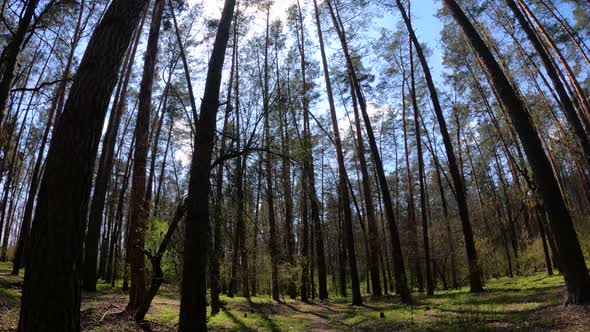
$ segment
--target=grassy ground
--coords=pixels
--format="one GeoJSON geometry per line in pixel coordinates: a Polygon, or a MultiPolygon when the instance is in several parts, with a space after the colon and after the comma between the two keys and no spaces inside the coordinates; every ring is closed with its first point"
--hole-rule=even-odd
{"type": "MultiPolygon", "coordinates": [[[[400,304],[397,297],[385,297],[379,300],[366,299],[363,306],[351,307],[347,298],[335,298],[327,302],[307,304],[289,300],[280,304],[273,303],[269,297],[253,297],[250,303],[242,298],[222,298],[226,305],[220,314],[210,318],[208,323],[211,330],[218,331],[444,331],[590,331],[590,306],[565,307],[560,304],[564,293],[562,277],[537,274],[533,276],[490,280],[486,286],[487,292],[480,294],[470,294],[467,289],[437,292],[435,296],[427,297],[420,294],[415,295],[415,305],[407,306],[400,304]]],[[[84,294],[82,304],[82,331],[176,331],[178,322],[179,299],[168,291],[163,295],[156,297],[144,323],[136,324],[125,315],[126,295],[118,289],[112,289],[101,283],[96,294],[84,294]]],[[[9,275],[10,264],[0,263],[0,331],[11,331],[16,327],[21,284],[21,279],[9,275]]]]}

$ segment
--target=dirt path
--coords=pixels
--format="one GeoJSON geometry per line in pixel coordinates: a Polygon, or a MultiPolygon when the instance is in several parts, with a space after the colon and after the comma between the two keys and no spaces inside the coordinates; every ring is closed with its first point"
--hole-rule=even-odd
{"type": "Polygon", "coordinates": [[[328,332],[337,332],[338,330],[331,325],[330,318],[330,314],[337,313],[335,309],[331,308],[324,304],[308,304],[300,302],[296,303],[279,305],[287,308],[287,309],[298,313],[300,317],[308,319],[309,325],[309,331],[328,332]]]}

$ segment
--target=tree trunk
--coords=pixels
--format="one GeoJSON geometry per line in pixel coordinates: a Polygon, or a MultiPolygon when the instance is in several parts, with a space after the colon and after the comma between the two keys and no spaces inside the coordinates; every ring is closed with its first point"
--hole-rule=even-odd
{"type": "MultiPolygon", "coordinates": [[[[225,217],[223,209],[224,205],[223,190],[224,163],[220,163],[217,170],[215,208],[215,212],[213,222],[214,227],[213,236],[213,251],[211,254],[210,289],[211,297],[211,314],[216,315],[220,310],[221,304],[219,299],[221,275],[220,274],[220,266],[223,253],[223,224],[225,221],[225,217]]],[[[234,19],[233,43],[230,74],[227,93],[227,97],[223,125],[223,134],[220,138],[220,142],[219,155],[222,156],[226,151],[226,137],[229,133],[229,118],[232,108],[232,90],[234,87],[234,74],[236,70],[237,50],[237,13],[234,19]]],[[[237,247],[234,241],[234,253],[233,253],[231,277],[228,292],[228,296],[233,297],[236,290],[236,283],[237,247]]],[[[237,234],[233,239],[238,239],[237,234]]]]}
{"type": "Polygon", "coordinates": [[[36,9],[39,3],[39,0],[29,0],[26,5],[23,15],[18,24],[17,30],[2,52],[0,63],[0,124],[2,124],[5,115],[5,111],[10,95],[10,91],[14,77],[14,72],[18,57],[24,42],[36,9]]]}
{"type": "MultiPolygon", "coordinates": [[[[542,61],[545,69],[552,82],[555,89],[559,97],[559,101],[561,108],[567,119],[573,129],[574,133],[582,147],[584,158],[589,166],[590,164],[590,139],[587,131],[585,131],[572,102],[557,73],[558,69],[554,67],[554,64],[542,43],[539,39],[514,0],[504,0],[517,19],[542,61]]],[[[585,129],[590,130],[590,128],[585,129]]]]}
{"type": "MultiPolygon", "coordinates": [[[[580,105],[582,116],[585,116],[588,121],[590,121],[590,102],[584,90],[583,90],[572,69],[558,47],[534,14],[523,0],[517,0],[519,5],[526,14],[532,21],[549,46],[553,51],[562,65],[564,69],[568,79],[572,85],[574,90],[574,94],[577,98],[580,105]]],[[[590,148],[588,149],[584,144],[584,149],[586,153],[590,152],[590,148]]],[[[586,155],[586,159],[590,159],[590,156],[586,155]]],[[[563,97],[559,97],[562,98],[561,102],[564,103],[563,97]]],[[[587,131],[590,131],[590,128],[586,128],[587,131]]],[[[590,143],[583,143],[589,145],[590,147],[590,143]]],[[[529,34],[526,35],[530,38],[529,34]]],[[[527,29],[523,26],[525,30],[527,29]]]]}
{"type": "Polygon", "coordinates": [[[266,188],[266,196],[268,212],[269,232],[269,248],[271,259],[271,291],[273,300],[278,302],[280,299],[278,280],[278,251],[276,241],[277,237],[276,232],[276,224],[274,206],[273,177],[272,174],[272,160],[270,128],[270,108],[269,85],[269,39],[270,17],[270,9],[271,5],[269,2],[266,6],[266,30],[265,41],[264,64],[263,99],[264,125],[265,138],[264,145],[266,149],[265,164],[266,188]]]}
{"type": "Polygon", "coordinates": [[[426,269],[426,281],[427,295],[434,295],[434,284],[433,277],[430,254],[430,248],[428,228],[429,221],[428,218],[425,178],[424,161],[422,146],[420,126],[420,113],[418,107],[416,92],[414,61],[412,49],[412,45],[410,42],[410,69],[411,87],[410,92],[412,100],[414,123],[414,127],[418,160],[419,176],[420,204],[421,212],[423,243],[425,256],[424,258],[426,269]]]}
{"type": "MultiPolygon", "coordinates": [[[[355,122],[356,138],[356,155],[359,161],[362,177],[362,188],[365,204],[365,211],[367,219],[369,234],[368,243],[369,247],[368,256],[366,258],[370,272],[370,279],[372,287],[372,294],[374,298],[379,298],[382,294],[379,276],[379,243],[373,198],[373,192],[371,186],[371,179],[369,175],[365,153],[364,141],[361,126],[361,120],[356,99],[352,99],[355,122]]],[[[354,95],[354,86],[350,83],[351,95],[354,95]]]]}
{"type": "MultiPolygon", "coordinates": [[[[31,179],[31,184],[29,188],[24,211],[16,249],[13,261],[13,265],[11,274],[18,275],[20,270],[25,262],[30,246],[29,240],[31,224],[33,217],[33,212],[36,199],[42,174],[42,167],[44,158],[45,147],[48,141],[49,136],[55,112],[55,107],[58,95],[56,94],[53,99],[39,148],[36,155],[35,162],[31,179]]],[[[49,55],[44,64],[36,84],[39,84],[48,66],[49,61],[55,50],[57,44],[58,38],[56,38],[50,49],[49,55]]],[[[29,100],[28,108],[30,107],[34,97],[37,92],[33,92],[29,100]]]]}
{"type": "Polygon", "coordinates": [[[110,175],[114,161],[114,153],[115,145],[121,119],[124,112],[126,103],[127,89],[131,75],[136,52],[139,42],[141,36],[141,32],[146,15],[143,15],[135,35],[132,49],[128,51],[126,60],[124,63],[123,77],[120,83],[116,94],[104,139],[102,152],[98,163],[98,167],[92,199],[90,207],[88,226],[85,239],[85,250],[84,254],[82,286],[85,291],[96,291],[96,285],[97,277],[96,270],[98,251],[98,239],[102,222],[105,201],[110,175]]]}
{"type": "Polygon", "coordinates": [[[450,11],[461,28],[475,52],[484,64],[484,68],[490,76],[497,90],[501,92],[499,100],[509,112],[511,119],[523,145],[537,184],[537,190],[543,201],[548,216],[551,229],[562,260],[561,265],[564,275],[567,291],[566,303],[578,304],[590,301],[590,279],[572,219],[567,208],[559,185],[530,115],[488,48],[463,11],[454,0],[444,0],[444,3],[450,11]]]}
{"type": "Polygon", "coordinates": [[[446,152],[450,170],[456,194],[456,198],[465,242],[465,247],[468,261],[470,292],[479,292],[483,291],[483,284],[481,278],[481,272],[478,265],[476,248],[473,236],[473,232],[469,216],[464,180],[461,175],[449,133],[447,127],[446,121],[439,101],[438,96],[427,61],[420,44],[415,34],[411,21],[406,12],[400,0],[396,0],[397,6],[402,16],[415,48],[423,70],[432,101],[433,107],[436,115],[446,152]]]}
{"type": "Polygon", "coordinates": [[[221,79],[226,49],[228,43],[236,0],[225,0],[223,11],[218,27],[209,63],[194,144],[194,149],[190,174],[185,232],[183,270],[181,292],[181,302],[179,322],[179,331],[183,332],[194,331],[207,331],[206,313],[207,267],[208,250],[210,238],[209,217],[210,166],[216,127],[216,118],[219,101],[221,79]]]}
{"type": "Polygon", "coordinates": [[[424,286],[420,260],[418,240],[418,227],[416,217],[414,195],[414,183],[411,172],[411,166],[409,158],[409,154],[407,128],[407,122],[405,96],[405,91],[406,79],[404,76],[402,87],[402,123],[404,143],[404,150],[406,166],[407,198],[408,226],[410,239],[409,240],[412,252],[411,253],[411,261],[414,266],[414,272],[418,288],[418,292],[422,293],[424,290],[424,286]]]}
{"type": "Polygon", "coordinates": [[[146,50],[144,57],[144,64],[139,96],[137,119],[135,130],[135,145],[132,182],[129,203],[129,236],[128,251],[130,267],[130,277],[131,283],[127,308],[129,312],[134,313],[144,300],[146,293],[146,283],[144,249],[146,221],[149,215],[149,203],[146,198],[146,169],[149,140],[149,132],[153,81],[156,63],[161,22],[164,6],[164,0],[156,0],[154,6],[146,50]]]}
{"type": "Polygon", "coordinates": [[[378,180],[381,188],[383,201],[388,222],[389,230],[392,243],[392,251],[394,263],[394,271],[396,282],[397,290],[401,297],[403,302],[408,304],[412,302],[410,292],[408,287],[398,230],[393,209],[392,201],[383,166],[374,135],[371,123],[367,112],[366,105],[354,68],[348,49],[348,45],[346,39],[343,29],[336,16],[331,0],[327,0],[327,2],[331,17],[339,37],[347,63],[347,68],[352,80],[359,103],[367,134],[370,148],[378,176],[378,180]]]}
{"type": "Polygon", "coordinates": [[[183,201],[177,208],[171,221],[168,229],[156,253],[152,255],[153,254],[146,253],[152,265],[152,269],[150,286],[147,293],[134,316],[135,321],[142,321],[147,313],[153,300],[164,280],[163,272],[161,266],[161,261],[173,236],[178,225],[184,217],[186,209],[187,202],[183,201]]]}
{"type": "Polygon", "coordinates": [[[78,331],[80,327],[80,267],[83,242],[83,221],[86,215],[91,186],[92,168],[96,155],[100,134],[111,93],[116,82],[118,70],[139,21],[139,15],[148,2],[144,0],[113,0],[89,41],[71,88],[58,129],[50,145],[31,234],[31,252],[27,260],[20,315],[19,331],[53,330],[58,331],[78,331]]]}
{"type": "Polygon", "coordinates": [[[304,22],[301,7],[297,1],[298,8],[299,24],[300,34],[298,40],[299,51],[301,59],[302,81],[303,114],[304,124],[303,136],[304,144],[304,158],[303,162],[304,174],[303,178],[306,182],[304,185],[310,204],[313,232],[313,236],[315,244],[316,260],[318,271],[319,296],[320,300],[328,299],[327,282],[322,227],[319,215],[319,206],[317,194],[315,186],[315,173],[314,169],[313,156],[309,118],[309,99],[306,73],[307,69],[305,46],[305,34],[303,26],[304,22]]]}

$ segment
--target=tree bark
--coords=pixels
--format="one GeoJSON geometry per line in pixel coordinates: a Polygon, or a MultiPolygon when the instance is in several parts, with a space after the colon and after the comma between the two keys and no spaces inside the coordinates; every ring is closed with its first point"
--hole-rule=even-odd
{"type": "Polygon", "coordinates": [[[132,69],[138,44],[141,36],[141,32],[146,15],[143,15],[135,35],[132,49],[128,51],[124,67],[122,80],[116,94],[104,139],[102,152],[98,163],[98,167],[92,199],[90,207],[88,226],[85,239],[85,250],[84,254],[82,286],[85,291],[96,291],[96,285],[97,277],[96,268],[98,252],[98,239],[102,223],[103,213],[110,175],[114,161],[114,151],[119,128],[122,116],[125,110],[127,91],[128,84],[132,73],[132,69]]]}
{"type": "MultiPolygon", "coordinates": [[[[376,218],[375,217],[375,211],[373,199],[373,193],[366,159],[363,135],[361,127],[361,120],[356,99],[352,99],[355,122],[356,138],[356,154],[359,162],[362,178],[362,188],[365,205],[365,211],[367,218],[369,235],[367,240],[369,246],[368,257],[366,257],[370,273],[371,288],[373,297],[378,299],[382,294],[381,285],[379,277],[379,243],[376,218]]],[[[354,95],[354,87],[351,82],[350,86],[351,90],[351,95],[354,95]]]]}
{"type": "Polygon", "coordinates": [[[130,267],[130,277],[131,283],[127,310],[132,313],[136,311],[144,300],[146,293],[146,283],[144,249],[146,221],[149,215],[149,203],[146,197],[146,168],[149,143],[149,132],[153,83],[157,56],[160,29],[164,6],[164,0],[156,0],[154,6],[146,50],[144,57],[144,64],[139,96],[137,119],[135,130],[135,145],[132,181],[129,202],[129,236],[128,251],[130,267]]]}
{"type": "Polygon", "coordinates": [[[427,207],[425,176],[424,158],[423,154],[420,125],[420,112],[418,106],[416,92],[415,75],[412,45],[410,42],[410,69],[411,87],[410,92],[412,101],[414,121],[414,127],[418,160],[419,175],[420,205],[421,210],[422,230],[424,251],[425,255],[424,257],[426,269],[426,281],[427,295],[434,295],[434,289],[435,285],[433,278],[430,253],[430,245],[428,229],[429,221],[427,207]]]}
{"type": "Polygon", "coordinates": [[[328,8],[341,43],[346,60],[348,72],[351,77],[355,92],[358,99],[368,138],[370,148],[378,176],[379,183],[381,188],[385,211],[392,243],[392,251],[394,263],[394,271],[396,282],[397,290],[401,297],[403,303],[408,304],[412,302],[410,292],[408,287],[398,230],[393,209],[391,197],[382,162],[375,139],[371,123],[367,112],[366,105],[354,68],[348,49],[347,41],[341,24],[336,16],[331,0],[327,0],[328,8]]]}
{"type": "MultiPolygon", "coordinates": [[[[589,132],[585,130],[572,102],[557,73],[558,68],[555,68],[554,64],[542,43],[539,39],[514,0],[504,0],[513,13],[535,49],[542,61],[545,69],[552,82],[555,89],[559,97],[559,101],[561,108],[567,119],[573,129],[574,133],[582,147],[584,158],[589,166],[590,164],[590,143],[589,132]]],[[[590,128],[585,129],[590,130],[590,128]]]]}
{"type": "Polygon", "coordinates": [[[488,48],[463,11],[454,0],[444,0],[444,4],[450,11],[476,53],[483,63],[486,70],[499,93],[501,103],[509,113],[513,124],[519,136],[524,148],[535,178],[538,192],[542,199],[549,219],[549,223],[560,255],[562,259],[561,265],[564,275],[567,292],[566,303],[578,304],[590,301],[590,278],[570,214],[565,204],[564,198],[551,165],[530,115],[488,48]]]}
{"type": "Polygon", "coordinates": [[[218,107],[222,72],[236,0],[225,0],[223,11],[218,27],[209,63],[203,98],[201,104],[201,112],[198,120],[190,174],[184,246],[184,253],[179,324],[179,331],[183,332],[194,331],[207,331],[206,309],[207,305],[206,300],[207,260],[210,237],[209,216],[210,167],[216,127],[216,116],[218,107]]]}
{"type": "Polygon", "coordinates": [[[58,129],[50,145],[31,234],[31,249],[27,264],[20,310],[19,331],[53,330],[58,331],[80,331],[80,269],[83,240],[83,221],[86,215],[91,186],[92,168],[109,99],[117,78],[118,69],[139,21],[139,15],[148,2],[144,0],[113,0],[91,37],[73,82],[58,129]]]}
{"type": "Polygon", "coordinates": [[[269,248],[271,259],[271,294],[274,301],[280,301],[279,295],[278,274],[278,251],[276,243],[277,236],[276,233],[276,222],[274,206],[273,178],[272,175],[272,160],[270,128],[270,108],[269,85],[269,38],[270,16],[270,11],[271,3],[266,3],[266,30],[265,41],[263,95],[264,129],[265,134],[264,145],[266,149],[265,164],[266,190],[266,196],[268,212],[269,232],[269,248]]]}
{"type": "Polygon", "coordinates": [[[0,63],[0,126],[4,119],[6,106],[10,95],[10,91],[14,77],[14,72],[18,57],[26,37],[32,19],[35,14],[35,11],[39,3],[39,0],[29,0],[26,5],[23,15],[18,24],[17,30],[2,52],[0,63]]]}
{"type": "Polygon", "coordinates": [[[305,32],[303,26],[304,22],[301,7],[297,1],[298,7],[300,36],[298,39],[299,49],[301,60],[301,65],[303,85],[302,89],[304,129],[303,131],[304,149],[304,161],[303,159],[304,175],[303,179],[307,181],[304,185],[307,191],[310,204],[313,232],[313,237],[315,241],[316,262],[318,270],[318,276],[319,296],[320,300],[324,300],[328,298],[326,269],[325,262],[324,246],[321,221],[319,215],[319,206],[317,194],[315,186],[315,175],[313,159],[313,151],[309,118],[309,99],[306,73],[307,69],[305,46],[305,32]]]}
{"type": "Polygon", "coordinates": [[[402,16],[415,48],[423,70],[439,126],[446,152],[452,178],[455,189],[460,218],[465,242],[465,247],[468,261],[470,292],[479,292],[483,291],[483,284],[481,278],[481,272],[478,265],[476,248],[473,236],[473,232],[469,216],[464,180],[461,175],[449,133],[444,115],[438,98],[438,94],[425,56],[421,46],[416,36],[410,20],[400,0],[396,0],[397,6],[402,16]]]}

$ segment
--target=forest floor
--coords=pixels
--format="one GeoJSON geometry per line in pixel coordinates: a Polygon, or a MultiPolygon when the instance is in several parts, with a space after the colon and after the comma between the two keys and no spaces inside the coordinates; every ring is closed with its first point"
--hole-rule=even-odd
{"type": "MultiPolygon", "coordinates": [[[[470,294],[466,288],[449,291],[439,291],[433,296],[427,297],[422,294],[414,294],[415,306],[402,305],[397,297],[393,296],[375,300],[365,297],[363,306],[350,306],[347,298],[336,298],[326,302],[305,304],[298,301],[287,300],[283,303],[274,303],[267,297],[253,297],[250,302],[242,298],[221,298],[226,303],[220,314],[210,318],[208,323],[210,330],[219,331],[433,331],[590,331],[590,306],[564,306],[560,304],[564,293],[563,278],[559,276],[547,276],[542,273],[533,276],[495,279],[487,281],[486,292],[479,294],[470,294]]],[[[118,289],[111,289],[105,284],[99,284],[99,291],[93,294],[83,294],[81,313],[83,331],[176,331],[178,326],[179,298],[171,292],[164,291],[155,298],[145,322],[136,323],[123,313],[127,300],[127,295],[118,289]]],[[[10,276],[10,263],[0,263],[0,331],[12,331],[16,328],[22,284],[22,278],[10,276]]]]}

